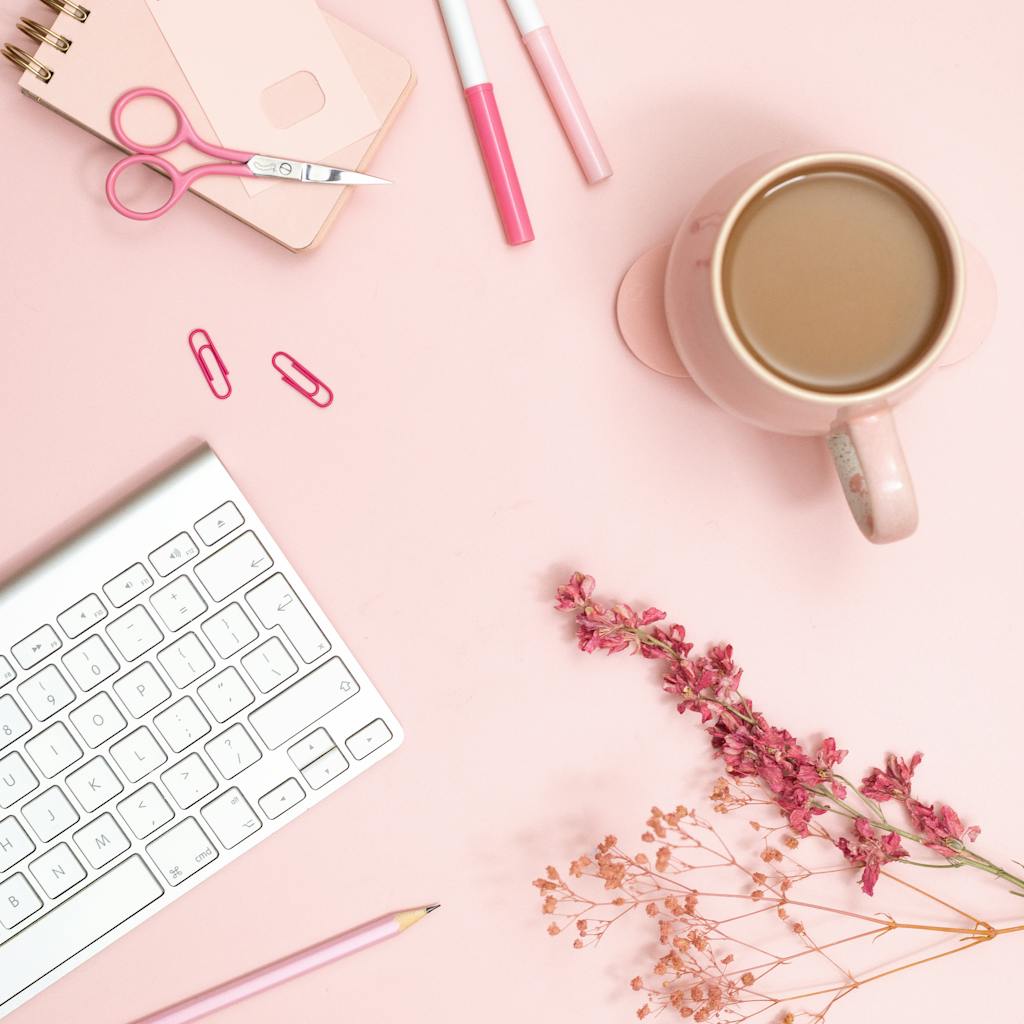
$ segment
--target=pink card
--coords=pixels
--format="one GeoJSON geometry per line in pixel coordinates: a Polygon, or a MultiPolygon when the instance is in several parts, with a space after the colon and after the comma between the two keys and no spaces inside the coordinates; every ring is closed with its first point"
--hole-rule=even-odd
{"type": "MultiPolygon", "coordinates": [[[[314,0],[202,0],[146,0],[150,10],[222,145],[274,156],[317,161],[379,130],[380,121],[314,0]]],[[[274,185],[268,180],[242,178],[242,182],[252,196],[274,185]]]]}

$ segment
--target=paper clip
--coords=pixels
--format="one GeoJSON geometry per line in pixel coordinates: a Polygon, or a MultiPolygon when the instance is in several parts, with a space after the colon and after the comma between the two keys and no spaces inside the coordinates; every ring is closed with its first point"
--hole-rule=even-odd
{"type": "Polygon", "coordinates": [[[300,393],[313,404],[320,408],[326,408],[331,405],[334,399],[334,393],[328,385],[292,356],[285,352],[279,351],[272,356],[271,362],[280,375],[284,382],[300,393]],[[283,369],[278,363],[279,358],[289,361],[290,365],[289,369],[297,372],[305,380],[295,380],[289,373],[287,369],[283,369]],[[312,391],[307,387],[312,384],[312,391]],[[326,395],[326,401],[321,399],[326,395]]]}
{"type": "Polygon", "coordinates": [[[218,399],[223,400],[228,398],[232,393],[232,386],[228,378],[228,370],[214,344],[205,329],[194,329],[189,336],[189,346],[202,372],[212,394],[218,399]],[[205,356],[208,352],[213,363],[219,372],[219,377],[215,376],[205,356]],[[196,335],[201,335],[206,341],[197,347],[195,340],[196,335]],[[223,394],[217,389],[223,388],[223,394]]]}

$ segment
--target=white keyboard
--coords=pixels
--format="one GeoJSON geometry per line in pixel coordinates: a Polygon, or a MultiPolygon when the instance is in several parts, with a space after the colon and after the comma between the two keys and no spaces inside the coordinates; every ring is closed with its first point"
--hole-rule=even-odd
{"type": "Polygon", "coordinates": [[[397,748],[402,729],[216,457],[206,449],[0,591],[0,1018],[397,748]]]}

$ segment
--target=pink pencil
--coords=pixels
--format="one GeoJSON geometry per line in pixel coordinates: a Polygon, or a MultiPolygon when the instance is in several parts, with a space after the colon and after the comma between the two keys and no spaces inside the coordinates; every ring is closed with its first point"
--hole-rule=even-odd
{"type": "Polygon", "coordinates": [[[138,1020],[133,1024],[189,1024],[203,1017],[399,934],[405,931],[440,906],[433,904],[422,908],[386,915],[253,971],[138,1020]]]}

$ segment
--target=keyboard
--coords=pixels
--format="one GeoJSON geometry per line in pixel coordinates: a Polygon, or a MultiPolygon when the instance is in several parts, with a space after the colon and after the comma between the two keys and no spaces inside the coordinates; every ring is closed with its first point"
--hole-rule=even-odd
{"type": "Polygon", "coordinates": [[[395,750],[403,740],[400,725],[215,455],[204,449],[0,590],[0,1018],[395,750]]]}

